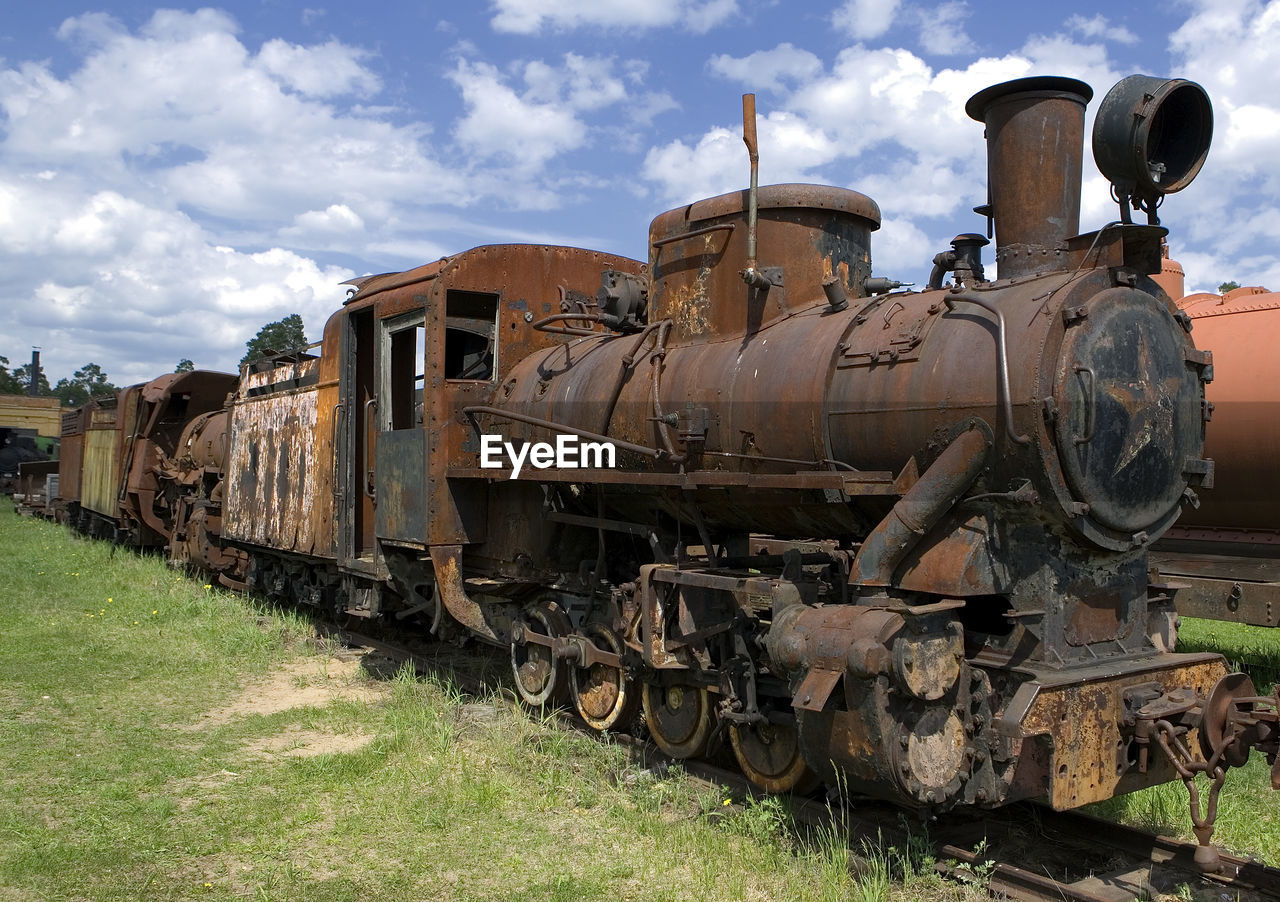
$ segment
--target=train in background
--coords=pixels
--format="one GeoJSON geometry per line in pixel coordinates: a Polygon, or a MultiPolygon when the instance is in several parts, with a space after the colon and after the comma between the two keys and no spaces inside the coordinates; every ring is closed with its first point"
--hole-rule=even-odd
{"type": "Polygon", "coordinates": [[[1178,610],[1185,615],[1272,627],[1280,626],[1280,492],[1275,491],[1273,478],[1280,455],[1280,329],[1280,295],[1259,286],[1239,287],[1220,294],[1204,293],[1184,294],[1182,268],[1176,261],[1166,258],[1159,281],[1193,324],[1197,344],[1214,349],[1214,380],[1206,392],[1213,422],[1207,432],[1206,455],[1215,461],[1214,487],[1168,531],[1152,551],[1152,563],[1175,588],[1178,610]]]}
{"type": "MultiPolygon", "coordinates": [[[[963,233],[934,257],[929,286],[918,293],[872,275],[871,236],[881,223],[878,204],[853,190],[813,185],[756,186],[755,105],[744,108],[752,187],[671,210],[651,222],[647,262],[576,248],[510,244],[475,248],[409,271],[360,278],[315,345],[230,374],[169,375],[67,417],[61,491],[77,526],[210,568],[221,582],[297,603],[506,649],[516,690],[530,706],[566,700],[596,730],[626,729],[637,716],[667,755],[689,759],[727,741],[747,777],[769,791],[800,790],[817,780],[931,812],[1035,798],[1066,809],[1170,780],[1207,775],[1211,800],[1254,748],[1269,759],[1280,788],[1280,696],[1262,697],[1217,654],[1176,654],[1176,582],[1152,578],[1150,548],[1215,479],[1204,447],[1212,357],[1191,342],[1190,320],[1151,277],[1161,271],[1160,200],[1191,182],[1208,152],[1213,117],[1205,92],[1192,82],[1130,76],[1103,99],[1093,134],[1094,155],[1121,203],[1120,221],[1077,235],[1087,84],[1057,76],[1020,79],[979,91],[965,108],[987,131],[989,195],[984,212],[997,240],[998,279],[985,275],[982,234],[963,233]],[[576,466],[548,464],[565,447],[577,447],[576,466]]],[[[1203,815],[1191,791],[1202,868],[1215,869],[1211,810],[1203,815]]]]}
{"type": "Polygon", "coordinates": [[[189,426],[221,413],[240,381],[232,374],[198,370],[185,373],[168,373],[150,381],[125,387],[114,396],[97,399],[62,415],[58,517],[82,532],[139,548],[167,548],[173,540],[175,524],[191,521],[192,513],[182,506],[190,503],[193,492],[184,479],[185,471],[174,461],[188,457],[194,449],[187,436],[189,426]]]}
{"type": "MultiPolygon", "coordinates": [[[[22,464],[31,464],[56,459],[61,410],[59,399],[6,394],[0,396],[0,494],[12,494],[20,489],[20,469],[22,464]]],[[[30,467],[30,475],[33,480],[38,467],[30,467]]],[[[34,364],[38,368],[38,352],[32,356],[34,364]]]]}

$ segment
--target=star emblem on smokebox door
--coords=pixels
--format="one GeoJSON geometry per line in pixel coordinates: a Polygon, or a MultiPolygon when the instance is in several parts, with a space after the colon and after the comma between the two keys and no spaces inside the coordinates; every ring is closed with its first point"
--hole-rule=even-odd
{"type": "Polygon", "coordinates": [[[1140,329],[1138,335],[1139,350],[1137,371],[1140,375],[1136,381],[1112,381],[1105,389],[1106,393],[1124,408],[1130,418],[1126,442],[1112,472],[1113,476],[1118,474],[1133,461],[1146,446],[1157,440],[1168,444],[1172,443],[1174,427],[1173,417],[1174,397],[1182,381],[1175,376],[1156,380],[1148,379],[1146,374],[1153,373],[1153,364],[1145,332],[1140,329]]]}

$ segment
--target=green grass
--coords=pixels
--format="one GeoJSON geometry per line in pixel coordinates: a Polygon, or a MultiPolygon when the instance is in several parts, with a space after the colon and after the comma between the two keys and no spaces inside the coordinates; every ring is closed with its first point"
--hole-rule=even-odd
{"type": "Polygon", "coordinates": [[[302,617],[269,609],[172,572],[158,558],[138,556],[74,537],[52,524],[20,519],[0,509],[0,761],[0,899],[174,899],[715,900],[974,899],[979,890],[943,884],[910,855],[876,844],[853,857],[839,830],[808,832],[793,824],[785,800],[730,801],[673,771],[662,777],[638,768],[627,750],[529,716],[500,698],[467,699],[446,683],[402,672],[377,680],[331,652],[302,617]]]}
{"type": "Polygon", "coordinates": [[[1179,630],[1178,650],[1191,652],[1208,651],[1225,655],[1232,669],[1248,671],[1260,692],[1268,692],[1280,679],[1280,628],[1254,626],[1217,621],[1183,618],[1179,630]]]}

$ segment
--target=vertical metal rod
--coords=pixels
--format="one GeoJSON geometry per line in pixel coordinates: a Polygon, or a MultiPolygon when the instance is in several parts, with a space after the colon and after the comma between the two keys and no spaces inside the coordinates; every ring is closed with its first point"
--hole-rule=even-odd
{"type": "Polygon", "coordinates": [[[749,152],[750,168],[750,188],[748,202],[747,273],[755,274],[757,261],[757,244],[756,240],[758,196],[758,165],[759,159],[756,128],[755,94],[743,94],[743,139],[749,152]]]}

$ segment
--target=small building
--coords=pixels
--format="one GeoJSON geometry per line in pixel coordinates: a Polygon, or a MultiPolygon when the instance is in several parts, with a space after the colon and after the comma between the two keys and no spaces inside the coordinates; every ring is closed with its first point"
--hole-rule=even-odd
{"type": "Polygon", "coordinates": [[[35,430],[40,437],[58,437],[61,433],[61,419],[62,415],[59,398],[35,397],[24,395],[0,395],[0,426],[18,430],[35,430]]]}

